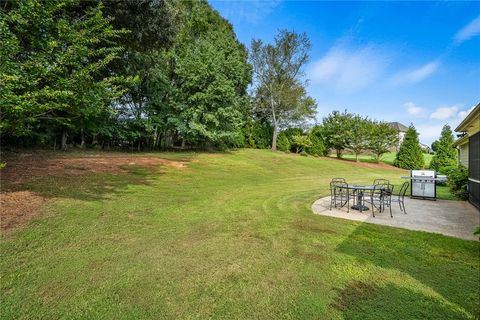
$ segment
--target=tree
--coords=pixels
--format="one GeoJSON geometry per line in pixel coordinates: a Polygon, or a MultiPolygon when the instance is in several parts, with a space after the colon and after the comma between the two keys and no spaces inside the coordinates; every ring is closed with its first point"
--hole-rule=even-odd
{"type": "Polygon", "coordinates": [[[306,94],[302,68],[308,61],[309,57],[310,42],[306,34],[300,34],[282,29],[274,39],[274,44],[265,44],[260,40],[252,39],[250,54],[250,61],[253,67],[255,101],[257,108],[265,110],[270,115],[270,119],[273,126],[272,142],[271,149],[276,151],[277,137],[280,129],[314,115],[316,107],[315,101],[306,94]]]}
{"type": "Polygon", "coordinates": [[[116,41],[125,31],[113,29],[108,18],[104,17],[102,4],[88,5],[84,7],[77,1],[32,0],[15,2],[8,5],[6,11],[1,13],[0,26],[0,36],[2,40],[0,64],[1,101],[2,109],[0,126],[3,132],[15,137],[40,135],[44,132],[54,135],[59,129],[62,133],[62,148],[66,148],[67,132],[74,130],[83,130],[86,123],[94,122],[107,113],[112,101],[124,92],[124,84],[130,80],[120,76],[101,74],[122,53],[122,47],[117,45],[116,41]]]}
{"type": "Polygon", "coordinates": [[[430,164],[430,168],[443,173],[446,173],[445,170],[450,167],[457,167],[457,159],[458,155],[457,151],[453,146],[454,141],[454,137],[451,129],[449,125],[445,125],[442,129],[441,135],[436,145],[436,152],[432,159],[430,164]]]}
{"type": "Polygon", "coordinates": [[[353,151],[355,155],[356,162],[359,162],[358,156],[361,152],[367,148],[368,144],[369,122],[368,118],[363,118],[359,115],[353,115],[350,119],[350,125],[352,133],[348,142],[347,147],[353,151]]]}
{"type": "Polygon", "coordinates": [[[308,135],[294,135],[292,138],[292,147],[294,147],[296,153],[305,152],[308,148],[312,146],[312,143],[308,135]]]}
{"type": "Polygon", "coordinates": [[[323,129],[324,137],[326,143],[326,147],[335,149],[337,158],[341,158],[342,153],[349,145],[353,135],[352,127],[351,123],[352,121],[353,115],[349,113],[345,109],[345,113],[341,113],[337,111],[333,111],[333,112],[323,119],[322,125],[323,129]]]}
{"type": "Polygon", "coordinates": [[[437,150],[439,141],[437,140],[433,142],[432,141],[431,148],[433,151],[434,152],[438,151],[437,150]]]}
{"type": "Polygon", "coordinates": [[[320,125],[315,125],[310,131],[308,136],[311,142],[311,146],[307,148],[306,152],[312,155],[322,156],[326,156],[328,153],[328,151],[326,147],[325,148],[323,129],[320,125]]]}
{"type": "Polygon", "coordinates": [[[394,161],[394,165],[401,168],[413,170],[414,169],[419,169],[423,168],[425,164],[422,149],[420,145],[417,132],[415,128],[412,123],[407,130],[399,150],[394,161]]]}
{"type": "Polygon", "coordinates": [[[375,162],[379,163],[381,156],[385,153],[389,152],[392,147],[397,146],[399,137],[397,131],[387,123],[383,122],[372,121],[369,125],[368,136],[368,149],[372,151],[375,156],[375,162]]]}

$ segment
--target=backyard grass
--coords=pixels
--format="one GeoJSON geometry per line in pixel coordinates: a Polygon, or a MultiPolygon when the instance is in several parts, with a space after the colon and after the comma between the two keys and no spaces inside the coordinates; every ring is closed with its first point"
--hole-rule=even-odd
{"type": "MultiPolygon", "coordinates": [[[[386,153],[381,156],[380,161],[388,164],[393,165],[396,156],[396,152],[388,152],[390,153],[386,153]]],[[[373,163],[374,161],[373,157],[370,155],[359,155],[359,160],[362,162],[369,162],[373,163]]],[[[433,156],[432,154],[424,153],[425,167],[428,168],[433,156]]],[[[348,160],[355,160],[355,155],[351,154],[344,154],[341,158],[348,160]]],[[[337,155],[333,154],[332,153],[331,157],[335,157],[337,155]]]]}
{"type": "Polygon", "coordinates": [[[328,183],[332,177],[346,177],[350,182],[367,183],[376,178],[387,178],[397,185],[406,173],[397,169],[362,167],[347,161],[277,153],[264,150],[240,150],[227,153],[199,154],[190,153],[150,154],[154,157],[172,157],[189,161],[184,168],[161,167],[157,170],[135,167],[125,174],[89,173],[79,176],[45,177],[16,188],[36,191],[49,199],[43,214],[25,227],[4,233],[0,242],[1,294],[0,314],[2,319],[192,319],[475,319],[480,318],[480,243],[422,232],[417,232],[314,215],[311,210],[312,201],[328,194],[328,183]]]}

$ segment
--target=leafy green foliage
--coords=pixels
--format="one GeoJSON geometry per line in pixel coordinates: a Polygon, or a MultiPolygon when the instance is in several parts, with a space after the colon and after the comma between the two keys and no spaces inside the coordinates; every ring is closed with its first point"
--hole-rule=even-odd
{"type": "Polygon", "coordinates": [[[370,121],[366,118],[364,118],[359,115],[352,115],[348,120],[348,125],[350,128],[352,134],[350,136],[348,140],[347,147],[354,152],[357,162],[359,161],[358,156],[360,153],[368,147],[369,131],[371,128],[370,121]]]}
{"type": "Polygon", "coordinates": [[[458,153],[453,145],[454,139],[452,131],[449,125],[445,125],[442,130],[440,139],[436,142],[436,151],[434,155],[430,164],[430,168],[442,173],[446,173],[448,168],[457,166],[458,157],[458,153]]]}
{"type": "Polygon", "coordinates": [[[290,147],[295,148],[295,152],[298,153],[302,152],[306,153],[306,150],[312,146],[312,143],[308,135],[294,135],[292,138],[292,143],[290,147]]]}
{"type": "Polygon", "coordinates": [[[112,28],[109,20],[104,17],[102,4],[82,8],[77,1],[42,1],[31,0],[12,3],[6,12],[2,11],[0,22],[0,38],[2,38],[0,72],[2,116],[0,126],[3,132],[12,136],[22,136],[33,135],[52,127],[62,130],[69,128],[82,127],[88,122],[93,123],[103,115],[108,114],[111,101],[123,93],[123,85],[128,80],[121,76],[106,76],[101,73],[122,53],[122,47],[116,44],[116,40],[126,32],[112,28]]]}
{"type": "Polygon", "coordinates": [[[256,108],[265,112],[273,126],[272,145],[272,150],[277,150],[277,136],[281,128],[285,128],[302,121],[306,118],[311,117],[315,114],[316,106],[314,99],[308,96],[306,92],[302,69],[309,59],[308,52],[310,48],[310,42],[306,34],[300,34],[282,29],[276,36],[273,44],[265,44],[260,40],[252,40],[249,58],[253,68],[254,82],[255,86],[254,91],[256,108]]]}
{"type": "Polygon", "coordinates": [[[348,147],[352,137],[354,134],[352,130],[352,121],[353,115],[349,113],[345,110],[345,112],[341,113],[337,111],[333,111],[333,112],[323,119],[322,125],[325,139],[326,145],[329,148],[335,149],[337,157],[341,159],[342,152],[348,147]]]}
{"type": "Polygon", "coordinates": [[[317,125],[310,130],[309,135],[308,135],[311,142],[311,146],[306,149],[306,152],[312,155],[320,156],[324,156],[328,155],[328,150],[325,146],[324,141],[323,130],[321,126],[317,125]]]}
{"type": "Polygon", "coordinates": [[[277,146],[278,150],[286,152],[290,152],[291,146],[291,144],[288,137],[286,133],[282,131],[278,136],[277,142],[277,146]]]}
{"type": "Polygon", "coordinates": [[[373,153],[375,157],[375,161],[378,163],[383,154],[388,153],[392,147],[397,145],[398,141],[398,132],[387,123],[383,122],[372,121],[369,125],[368,132],[367,148],[373,153]]]}
{"type": "Polygon", "coordinates": [[[457,167],[448,169],[445,173],[447,174],[447,184],[449,187],[451,192],[459,198],[464,200],[468,199],[468,169],[462,165],[457,167]]]}
{"type": "Polygon", "coordinates": [[[395,166],[405,169],[410,169],[410,170],[423,168],[425,164],[422,149],[420,145],[417,132],[413,125],[411,125],[406,132],[403,140],[394,162],[395,166]]]}

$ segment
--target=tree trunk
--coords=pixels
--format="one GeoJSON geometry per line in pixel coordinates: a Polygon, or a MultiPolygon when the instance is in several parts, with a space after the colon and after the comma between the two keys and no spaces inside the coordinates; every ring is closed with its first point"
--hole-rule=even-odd
{"type": "Polygon", "coordinates": [[[61,142],[61,149],[64,151],[68,150],[67,149],[67,140],[68,134],[66,129],[63,129],[62,133],[61,142]]]}
{"type": "Polygon", "coordinates": [[[341,150],[340,149],[336,149],[336,157],[340,159],[341,157],[341,150]]]}
{"type": "Polygon", "coordinates": [[[81,143],[80,148],[84,149],[83,148],[85,147],[85,139],[84,130],[85,129],[81,128],[81,143]]]}
{"type": "Polygon", "coordinates": [[[276,151],[277,149],[277,135],[278,135],[276,127],[274,127],[273,135],[272,140],[272,148],[271,146],[272,151],[276,151]]]}
{"type": "Polygon", "coordinates": [[[359,162],[358,155],[358,153],[355,153],[356,161],[357,162],[359,162]]]}

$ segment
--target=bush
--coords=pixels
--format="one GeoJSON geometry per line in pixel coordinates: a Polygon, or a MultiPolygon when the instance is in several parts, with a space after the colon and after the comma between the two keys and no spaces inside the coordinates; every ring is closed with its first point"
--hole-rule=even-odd
{"type": "Polygon", "coordinates": [[[321,128],[320,126],[314,126],[309,134],[309,138],[311,142],[311,146],[307,148],[306,152],[307,152],[312,155],[323,156],[324,156],[328,155],[328,151],[324,143],[321,128]]]}
{"type": "Polygon", "coordinates": [[[277,149],[281,151],[288,152],[290,152],[291,144],[285,132],[282,132],[278,135],[277,140],[277,149]]]}
{"type": "Polygon", "coordinates": [[[468,171],[466,167],[462,166],[457,166],[459,167],[449,169],[447,173],[447,185],[449,186],[450,190],[453,194],[459,198],[464,200],[468,199],[468,171]]]}
{"type": "Polygon", "coordinates": [[[305,152],[306,154],[306,150],[310,147],[313,145],[312,144],[308,136],[302,135],[296,135],[292,137],[292,147],[296,149],[295,151],[296,153],[305,152]]]}
{"type": "Polygon", "coordinates": [[[419,142],[418,134],[412,124],[408,129],[405,135],[399,150],[394,161],[394,165],[401,168],[413,170],[414,169],[420,169],[424,167],[425,163],[422,149],[419,142]]]}

